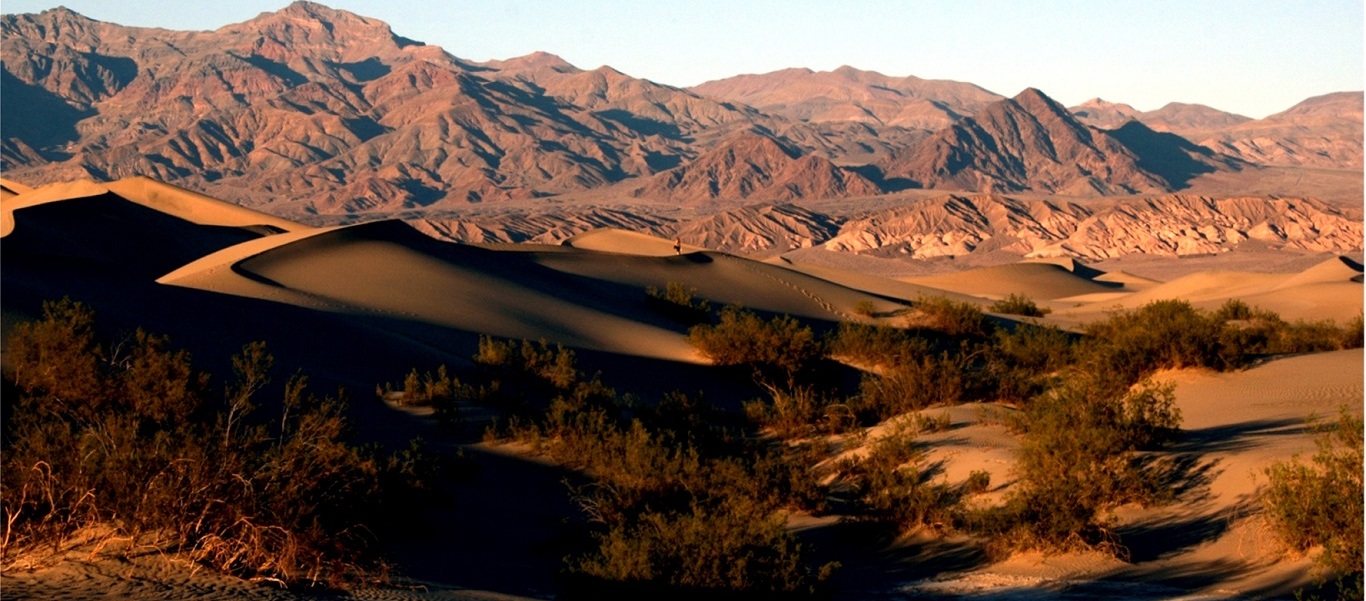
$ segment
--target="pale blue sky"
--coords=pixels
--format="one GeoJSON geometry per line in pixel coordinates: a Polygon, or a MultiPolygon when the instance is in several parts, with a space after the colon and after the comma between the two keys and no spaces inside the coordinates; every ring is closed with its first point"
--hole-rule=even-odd
{"type": "MultiPolygon", "coordinates": [[[[630,75],[682,87],[743,73],[761,73],[789,67],[829,70],[845,64],[894,76],[912,75],[971,82],[1006,96],[1034,86],[1069,106],[1097,96],[1151,111],[1170,101],[1199,103],[1257,118],[1281,111],[1308,97],[1330,92],[1363,89],[1363,2],[1359,0],[1088,0],[845,0],[838,2],[764,0],[612,1],[540,0],[443,1],[439,0],[329,0],[322,3],[388,22],[397,34],[439,46],[458,57],[478,61],[513,57],[539,50],[555,53],[583,69],[608,64],[630,75]]],[[[2,0],[4,13],[36,12],[61,4],[95,19],[128,25],[210,30],[286,6],[289,0],[239,0],[228,2],[69,0],[2,0]]]]}

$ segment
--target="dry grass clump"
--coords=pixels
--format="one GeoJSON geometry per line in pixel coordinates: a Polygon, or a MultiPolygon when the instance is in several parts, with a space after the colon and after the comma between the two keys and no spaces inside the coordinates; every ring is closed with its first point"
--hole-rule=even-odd
{"type": "Polygon", "coordinates": [[[1278,463],[1265,470],[1270,483],[1260,494],[1266,518],[1273,531],[1293,551],[1302,553],[1314,548],[1322,549],[1316,560],[1327,576],[1340,579],[1335,585],[1344,597],[1353,590],[1359,599],[1362,590],[1363,540],[1363,459],[1363,420],[1348,413],[1344,408],[1336,422],[1321,427],[1317,453],[1307,462],[1299,459],[1278,463]]]}
{"type": "Polygon", "coordinates": [[[286,382],[277,411],[263,412],[256,405],[274,364],[263,343],[249,344],[232,361],[235,378],[221,398],[210,393],[210,376],[194,371],[188,353],[169,349],[165,338],[139,331],[118,345],[101,345],[95,337],[93,313],[76,302],[45,303],[43,320],[16,326],[8,345],[13,368],[6,378],[3,469],[0,497],[4,518],[0,552],[7,561],[24,552],[58,548],[77,530],[98,525],[133,542],[133,547],[169,549],[227,574],[291,583],[336,584],[382,576],[384,570],[375,546],[376,536],[394,523],[385,517],[390,503],[408,503],[420,498],[437,474],[436,464],[417,447],[393,456],[349,443],[344,400],[307,395],[304,378],[297,376],[286,382]]]}

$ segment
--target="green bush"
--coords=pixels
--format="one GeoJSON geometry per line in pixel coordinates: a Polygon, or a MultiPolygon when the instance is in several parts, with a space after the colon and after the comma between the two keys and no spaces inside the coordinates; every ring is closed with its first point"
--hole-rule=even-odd
{"type": "Polygon", "coordinates": [[[5,400],[5,430],[0,503],[4,516],[1,554],[5,556],[41,547],[55,550],[74,532],[97,525],[134,541],[185,554],[188,558],[225,573],[285,582],[338,583],[382,573],[374,537],[394,521],[383,519],[391,501],[421,498],[415,491],[432,486],[414,480],[432,474],[419,446],[389,458],[374,449],[348,443],[343,400],[308,396],[305,379],[297,375],[285,384],[279,411],[265,415],[255,406],[274,362],[261,342],[248,345],[232,361],[236,378],[220,400],[209,394],[209,377],[193,370],[188,353],[168,349],[166,339],[139,331],[122,343],[105,347],[95,341],[92,312],[76,302],[46,303],[42,321],[16,325],[6,348],[13,353],[11,394],[5,400]]]}
{"type": "Polygon", "coordinates": [[[1023,295],[1011,293],[1005,298],[995,302],[989,307],[989,311],[1002,314],[1010,314],[1031,317],[1042,317],[1051,312],[1049,308],[1041,308],[1031,299],[1023,295]]]}
{"type": "Polygon", "coordinates": [[[1315,547],[1324,549],[1317,562],[1332,576],[1352,575],[1359,583],[1363,561],[1363,455],[1363,419],[1349,414],[1344,407],[1336,423],[1321,428],[1317,452],[1308,463],[1297,459],[1275,464],[1265,471],[1270,483],[1260,494],[1266,518],[1276,534],[1294,551],[1303,552],[1315,547]]]}

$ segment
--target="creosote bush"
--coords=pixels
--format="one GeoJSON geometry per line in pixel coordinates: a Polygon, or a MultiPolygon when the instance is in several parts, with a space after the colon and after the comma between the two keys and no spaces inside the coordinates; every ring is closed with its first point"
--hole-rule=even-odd
{"type": "Polygon", "coordinates": [[[827,346],[830,355],[841,357],[863,366],[874,369],[889,368],[907,362],[931,352],[931,347],[928,341],[904,329],[847,322],[842,322],[831,338],[827,346]]]}
{"type": "Polygon", "coordinates": [[[939,355],[924,355],[907,360],[878,374],[869,373],[864,375],[854,407],[855,414],[878,420],[886,419],[905,412],[923,409],[935,405],[954,405],[963,401],[965,394],[965,368],[960,359],[946,353],[939,355]]]}
{"type": "Polygon", "coordinates": [[[1057,328],[1020,324],[1011,331],[996,330],[992,342],[983,349],[983,366],[977,376],[982,395],[989,399],[1022,406],[1056,383],[1060,370],[1076,362],[1076,345],[1070,336],[1057,328]]]}
{"type": "Polygon", "coordinates": [[[95,339],[93,314],[79,302],[46,302],[41,321],[16,325],[7,346],[13,360],[6,394],[0,506],[3,512],[0,552],[7,561],[24,552],[58,548],[76,532],[96,525],[132,539],[135,545],[167,549],[224,573],[290,583],[337,584],[384,575],[374,538],[395,521],[382,518],[392,502],[412,502],[431,489],[436,465],[419,445],[393,456],[349,443],[343,399],[314,397],[306,392],[306,379],[296,375],[285,384],[278,410],[266,412],[256,407],[274,362],[262,343],[249,344],[232,361],[235,378],[221,397],[211,393],[210,376],[194,371],[187,352],[169,349],[166,338],[139,331],[117,345],[102,345],[95,339]]]}

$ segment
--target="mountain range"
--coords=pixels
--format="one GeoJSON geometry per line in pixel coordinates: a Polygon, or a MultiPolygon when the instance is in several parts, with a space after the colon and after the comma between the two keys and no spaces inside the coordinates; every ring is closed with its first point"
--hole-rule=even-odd
{"type": "Polygon", "coordinates": [[[968,83],[891,77],[846,66],[827,73],[798,69],[729,78],[686,89],[635,78],[608,67],[584,71],[547,52],[483,63],[460,59],[439,48],[401,37],[383,22],[302,0],[245,22],[199,33],[130,27],[92,20],[67,9],[3,16],[0,86],[4,128],[0,165],[8,177],[31,185],[86,178],[104,181],[143,175],[283,215],[319,219],[380,215],[421,216],[478,204],[587,194],[664,205],[867,197],[921,188],[972,193],[1039,193],[1082,197],[1163,194],[1187,189],[1204,174],[1236,174],[1274,166],[1362,169],[1362,93],[1348,92],[1312,98],[1267,119],[1254,120],[1196,105],[1172,104],[1149,113],[1099,99],[1068,109],[1032,87],[1009,99],[968,83]]]}

